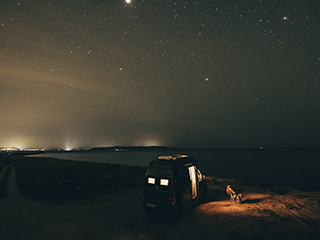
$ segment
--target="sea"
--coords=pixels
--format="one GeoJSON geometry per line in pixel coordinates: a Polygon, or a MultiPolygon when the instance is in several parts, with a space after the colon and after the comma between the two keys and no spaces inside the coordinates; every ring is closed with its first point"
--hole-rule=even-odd
{"type": "Polygon", "coordinates": [[[146,167],[151,161],[162,155],[168,155],[185,154],[192,156],[196,159],[203,174],[226,178],[237,179],[265,184],[281,186],[296,187],[306,190],[313,190],[320,191],[320,148],[304,148],[302,149],[228,149],[206,150],[184,150],[146,151],[118,151],[120,152],[104,151],[66,152],[46,153],[31,156],[56,158],[75,161],[85,161],[105,163],[121,164],[146,167]]]}

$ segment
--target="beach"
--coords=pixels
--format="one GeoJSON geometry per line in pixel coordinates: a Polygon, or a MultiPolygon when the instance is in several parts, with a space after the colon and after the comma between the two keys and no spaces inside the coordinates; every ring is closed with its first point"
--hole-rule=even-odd
{"type": "Polygon", "coordinates": [[[162,217],[146,214],[142,209],[142,186],[130,187],[114,192],[110,192],[92,199],[58,202],[42,201],[28,198],[19,191],[16,182],[16,167],[6,161],[2,174],[6,168],[12,168],[8,180],[6,197],[0,199],[0,235],[2,240],[16,239],[31,240],[39,239],[43,240],[50,239],[55,240],[88,239],[182,239],[186,240],[191,239],[320,239],[320,191],[306,191],[280,186],[267,187],[258,183],[250,183],[241,181],[237,179],[230,179],[213,176],[207,176],[208,194],[205,201],[191,208],[183,215],[172,217],[162,217]],[[225,188],[228,184],[244,196],[242,204],[231,203],[225,192],[225,188]]]}

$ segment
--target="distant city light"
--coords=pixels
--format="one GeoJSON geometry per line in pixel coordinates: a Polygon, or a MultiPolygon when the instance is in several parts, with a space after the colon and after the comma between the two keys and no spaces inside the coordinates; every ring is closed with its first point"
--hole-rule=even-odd
{"type": "Polygon", "coordinates": [[[1,150],[3,152],[41,152],[46,150],[42,148],[25,148],[21,149],[16,147],[2,147],[1,150]]]}
{"type": "Polygon", "coordinates": [[[65,151],[71,151],[77,148],[76,146],[77,144],[73,141],[70,140],[69,137],[66,139],[64,150],[65,151]]]}

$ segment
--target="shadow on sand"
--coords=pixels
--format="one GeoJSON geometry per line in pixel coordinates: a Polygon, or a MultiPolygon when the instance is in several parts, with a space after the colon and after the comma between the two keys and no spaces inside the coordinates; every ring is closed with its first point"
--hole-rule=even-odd
{"type": "Polygon", "coordinates": [[[242,200],[242,204],[251,204],[258,203],[265,199],[266,198],[260,198],[258,199],[247,199],[243,201],[242,200]]]}

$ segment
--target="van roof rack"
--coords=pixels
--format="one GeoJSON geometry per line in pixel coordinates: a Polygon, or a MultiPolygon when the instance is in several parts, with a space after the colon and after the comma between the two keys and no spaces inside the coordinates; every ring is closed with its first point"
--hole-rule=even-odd
{"type": "Polygon", "coordinates": [[[158,159],[168,160],[172,160],[172,159],[174,160],[178,158],[185,158],[189,156],[185,154],[177,154],[179,155],[175,155],[173,156],[167,155],[159,156],[158,159]]]}

